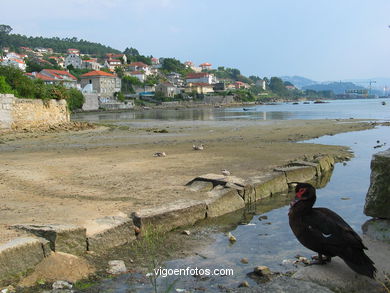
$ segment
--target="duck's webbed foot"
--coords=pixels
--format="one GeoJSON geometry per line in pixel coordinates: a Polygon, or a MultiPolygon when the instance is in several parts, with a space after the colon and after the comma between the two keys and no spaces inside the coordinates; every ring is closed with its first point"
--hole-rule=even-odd
{"type": "Polygon", "coordinates": [[[318,253],[318,255],[312,256],[312,262],[311,260],[310,265],[323,265],[329,262],[331,262],[331,257],[329,256],[323,256],[322,254],[318,253]]]}

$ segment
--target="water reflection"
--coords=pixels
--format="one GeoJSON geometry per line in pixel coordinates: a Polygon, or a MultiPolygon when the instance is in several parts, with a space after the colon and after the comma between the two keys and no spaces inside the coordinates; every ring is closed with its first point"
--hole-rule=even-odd
{"type": "Polygon", "coordinates": [[[389,105],[383,106],[381,102],[386,99],[362,99],[358,100],[336,100],[323,104],[305,104],[293,105],[290,103],[283,103],[275,105],[258,105],[250,107],[252,111],[245,111],[242,107],[230,108],[213,108],[207,107],[201,108],[155,109],[138,111],[114,112],[84,113],[77,113],[72,115],[72,119],[78,121],[88,121],[92,122],[103,121],[149,120],[201,120],[205,121],[238,119],[257,120],[280,120],[303,119],[346,119],[353,118],[390,120],[390,114],[389,105]]]}

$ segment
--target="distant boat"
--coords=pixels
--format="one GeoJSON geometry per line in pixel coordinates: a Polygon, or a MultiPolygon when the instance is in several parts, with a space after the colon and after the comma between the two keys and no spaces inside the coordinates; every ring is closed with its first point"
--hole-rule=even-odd
{"type": "Polygon", "coordinates": [[[291,103],[294,105],[298,105],[300,103],[296,102],[291,103]]]}
{"type": "Polygon", "coordinates": [[[257,109],[253,108],[243,108],[244,111],[254,111],[257,109]]]}
{"type": "Polygon", "coordinates": [[[326,102],[321,100],[317,100],[313,102],[316,104],[324,103],[328,103],[326,102]]]}

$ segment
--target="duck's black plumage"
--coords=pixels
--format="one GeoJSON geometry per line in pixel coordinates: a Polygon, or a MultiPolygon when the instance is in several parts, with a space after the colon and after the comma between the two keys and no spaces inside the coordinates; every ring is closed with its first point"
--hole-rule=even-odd
{"type": "Polygon", "coordinates": [[[367,249],[364,245],[359,235],[336,213],[326,208],[313,208],[316,198],[315,188],[311,185],[306,183],[298,183],[295,190],[296,194],[295,200],[291,203],[291,207],[289,213],[289,223],[292,230],[299,241],[306,247],[318,253],[320,262],[323,255],[329,259],[334,256],[338,256],[343,259],[348,266],[357,273],[373,278],[376,271],[373,261],[365,254],[364,250],[367,249]]]}

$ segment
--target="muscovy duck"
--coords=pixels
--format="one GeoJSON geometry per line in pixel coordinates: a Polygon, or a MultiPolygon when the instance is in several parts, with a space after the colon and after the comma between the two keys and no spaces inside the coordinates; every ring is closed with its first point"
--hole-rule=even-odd
{"type": "Polygon", "coordinates": [[[331,260],[331,257],[338,256],[354,271],[358,273],[369,277],[374,278],[376,271],[373,261],[365,254],[364,250],[367,249],[364,245],[359,235],[336,213],[326,208],[313,208],[316,198],[316,191],[314,187],[307,183],[297,183],[295,190],[296,196],[292,202],[289,212],[289,223],[292,230],[299,242],[309,249],[318,253],[318,258],[316,263],[323,264],[331,260]]]}

